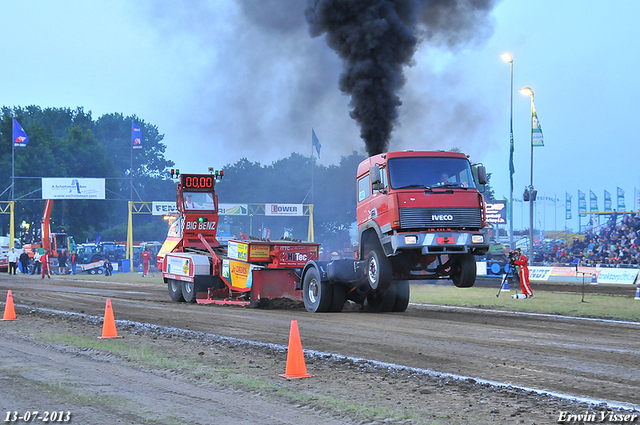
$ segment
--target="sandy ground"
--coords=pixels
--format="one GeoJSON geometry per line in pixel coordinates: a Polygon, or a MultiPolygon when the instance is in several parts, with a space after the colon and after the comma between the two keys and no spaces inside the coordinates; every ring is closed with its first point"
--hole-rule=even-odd
{"type": "MultiPolygon", "coordinates": [[[[71,423],[92,424],[206,424],[221,423],[244,424],[386,423],[429,424],[547,424],[590,422],[572,415],[632,414],[639,404],[640,370],[639,324],[526,315],[501,312],[411,305],[406,313],[372,314],[353,308],[338,314],[311,314],[298,306],[272,310],[170,303],[164,285],[156,281],[135,284],[117,276],[108,282],[74,281],[58,277],[50,280],[0,276],[0,296],[3,302],[7,288],[12,290],[19,320],[0,323],[0,420],[11,418],[11,412],[71,412],[71,423]],[[286,380],[278,375],[285,373],[291,320],[297,320],[305,355],[305,365],[312,378],[286,380]],[[100,340],[106,298],[112,301],[121,340],[100,340]]],[[[615,423],[640,423],[631,417],[615,423]]]]}

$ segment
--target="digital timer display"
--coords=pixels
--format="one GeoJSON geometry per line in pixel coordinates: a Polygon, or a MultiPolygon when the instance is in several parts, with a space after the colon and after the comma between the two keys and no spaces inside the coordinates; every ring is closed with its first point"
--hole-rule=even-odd
{"type": "Polygon", "coordinates": [[[183,189],[194,190],[212,190],[214,187],[214,175],[203,175],[181,174],[182,185],[183,189]]]}

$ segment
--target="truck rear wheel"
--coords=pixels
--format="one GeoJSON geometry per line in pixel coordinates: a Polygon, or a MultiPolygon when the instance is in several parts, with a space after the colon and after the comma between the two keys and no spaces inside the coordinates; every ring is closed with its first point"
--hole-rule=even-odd
{"type": "Polygon", "coordinates": [[[394,284],[396,291],[396,297],[394,306],[392,310],[394,312],[402,312],[406,311],[409,303],[410,293],[410,288],[409,281],[405,280],[398,281],[394,284]]]}
{"type": "Polygon", "coordinates": [[[451,272],[451,279],[456,287],[465,288],[471,287],[475,284],[476,276],[476,264],[474,255],[469,253],[459,255],[452,265],[451,272]]]}
{"type": "Polygon", "coordinates": [[[369,284],[373,290],[379,290],[383,291],[391,286],[392,274],[392,268],[391,261],[385,255],[381,248],[375,248],[370,251],[367,260],[367,275],[369,284]]]}
{"type": "Polygon", "coordinates": [[[185,302],[184,298],[182,294],[182,286],[180,281],[175,280],[171,279],[168,279],[168,291],[171,299],[176,302],[185,302]]]}
{"type": "Polygon", "coordinates": [[[331,308],[333,291],[329,282],[323,282],[320,278],[319,272],[315,267],[311,267],[304,275],[303,286],[303,296],[305,308],[310,312],[327,312],[331,308]]]}
{"type": "Polygon", "coordinates": [[[189,303],[195,303],[196,301],[196,293],[195,286],[194,282],[183,281],[181,290],[184,300],[189,303]]]}
{"type": "Polygon", "coordinates": [[[346,289],[343,285],[334,283],[331,287],[332,287],[332,300],[331,305],[329,311],[332,312],[340,312],[342,311],[347,298],[346,289]]]}
{"type": "Polygon", "coordinates": [[[396,288],[394,284],[385,290],[371,290],[367,296],[367,302],[369,311],[376,313],[387,312],[393,311],[396,301],[396,288]]]}

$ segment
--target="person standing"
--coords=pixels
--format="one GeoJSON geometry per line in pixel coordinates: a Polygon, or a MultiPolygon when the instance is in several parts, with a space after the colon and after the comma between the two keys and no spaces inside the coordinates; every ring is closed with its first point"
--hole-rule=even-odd
{"type": "Polygon", "coordinates": [[[516,248],[515,252],[516,254],[516,260],[513,262],[518,266],[519,272],[519,278],[521,286],[521,289],[526,298],[534,298],[531,288],[530,289],[529,276],[528,261],[526,256],[522,252],[520,248],[516,248]]]}
{"type": "Polygon", "coordinates": [[[28,254],[23,250],[19,257],[21,268],[23,274],[28,274],[29,272],[28,267],[30,259],[28,254]]]}
{"type": "Polygon", "coordinates": [[[41,259],[42,253],[41,255],[40,250],[41,248],[36,248],[34,254],[33,261],[34,259],[33,267],[31,273],[32,275],[41,273],[41,259]]]}
{"type": "Polygon", "coordinates": [[[49,250],[45,249],[43,254],[42,254],[40,258],[42,265],[42,279],[44,279],[45,275],[46,274],[50,280],[51,277],[50,272],[50,261],[49,250]]]}
{"type": "Polygon", "coordinates": [[[66,267],[67,257],[66,250],[62,249],[60,254],[58,258],[59,270],[59,274],[62,275],[66,274],[66,267]]]}
{"type": "Polygon", "coordinates": [[[15,252],[15,248],[11,248],[11,250],[8,254],[8,259],[9,265],[8,272],[11,276],[11,274],[16,275],[16,270],[17,266],[18,256],[15,252]]]}
{"type": "Polygon", "coordinates": [[[145,249],[141,255],[141,257],[143,261],[143,277],[147,277],[152,256],[147,247],[145,249]]]}
{"type": "Polygon", "coordinates": [[[76,252],[77,251],[73,250],[69,259],[71,265],[72,275],[76,275],[77,256],[76,252]]]}
{"type": "Polygon", "coordinates": [[[105,276],[111,276],[112,274],[113,267],[111,263],[108,258],[105,258],[104,263],[103,261],[103,266],[105,274],[105,276]]]}

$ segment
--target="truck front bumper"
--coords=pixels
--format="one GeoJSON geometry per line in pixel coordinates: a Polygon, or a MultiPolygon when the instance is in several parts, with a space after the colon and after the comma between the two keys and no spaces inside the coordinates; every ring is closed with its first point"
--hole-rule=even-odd
{"type": "Polygon", "coordinates": [[[400,251],[411,249],[421,249],[422,254],[457,254],[471,252],[481,255],[487,251],[489,247],[489,238],[485,231],[467,232],[443,231],[441,232],[419,233],[406,232],[408,233],[397,233],[390,236],[390,244],[394,255],[400,251]]]}

